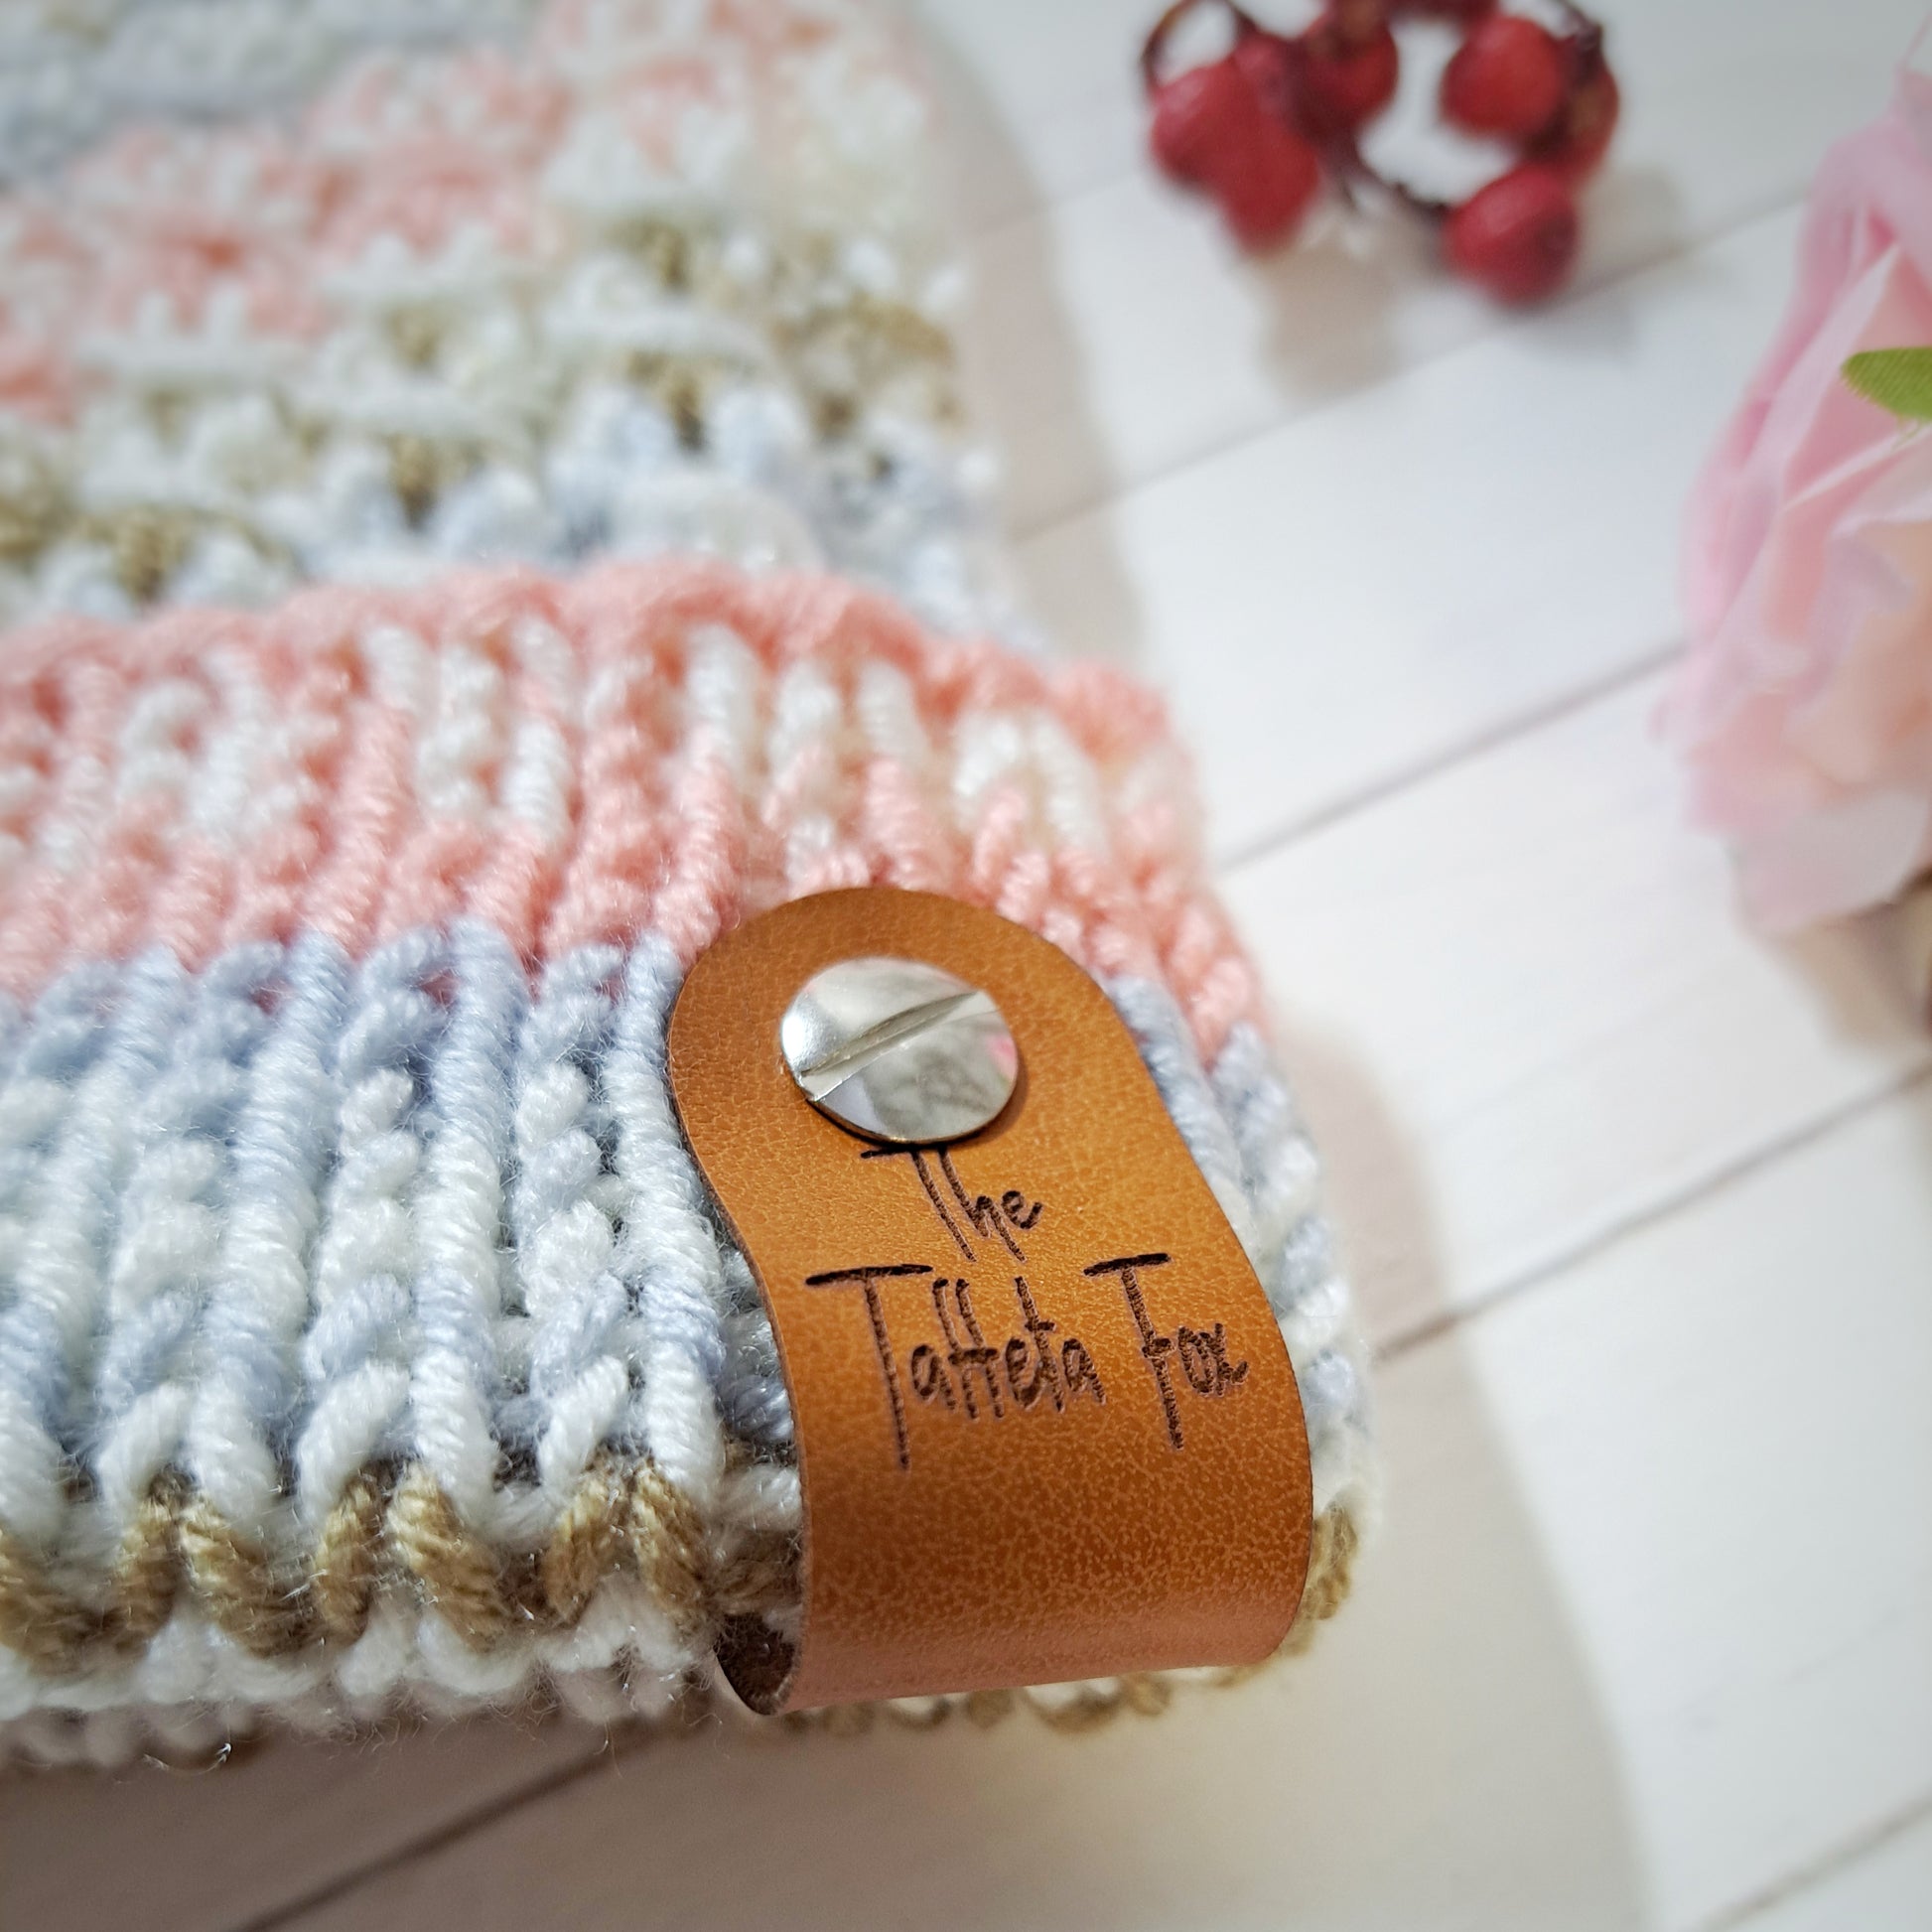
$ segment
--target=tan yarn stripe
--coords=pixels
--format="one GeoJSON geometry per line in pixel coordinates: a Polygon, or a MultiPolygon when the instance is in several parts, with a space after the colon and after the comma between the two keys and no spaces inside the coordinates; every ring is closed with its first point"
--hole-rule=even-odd
{"type": "Polygon", "coordinates": [[[796,1600],[800,1550],[797,1538],[787,1533],[766,1531],[746,1535],[735,1550],[713,1569],[709,1600],[719,1616],[758,1615],[774,1605],[796,1600]]]}
{"type": "Polygon", "coordinates": [[[427,1468],[418,1464],[404,1475],[389,1506],[385,1523],[391,1543],[433,1606],[472,1648],[488,1650],[508,1629],[513,1613],[495,1552],[467,1529],[450,1499],[427,1468]]]}
{"type": "Polygon", "coordinates": [[[270,1658],[289,1655],[305,1646],[313,1632],[306,1576],[278,1571],[267,1551],[257,1540],[237,1532],[207,1498],[196,1496],[183,1507],[177,1518],[178,1541],[196,1595],[219,1628],[255,1656],[270,1658]]]}
{"type": "Polygon", "coordinates": [[[585,1478],[567,1506],[539,1563],[542,1593],[559,1620],[568,1625],[580,1618],[602,1581],[617,1568],[623,1539],[623,1474],[609,1456],[601,1454],[592,1463],[585,1478]]]}
{"type": "MultiPolygon", "coordinates": [[[[631,1561],[653,1598],[668,1609],[679,1632],[690,1635],[705,1625],[711,1612],[707,1599],[708,1551],[703,1523],[687,1498],[668,1483],[654,1465],[646,1461],[637,1465],[630,1484],[628,1521],[631,1561]]],[[[796,1571],[783,1580],[771,1578],[772,1589],[759,1607],[775,1607],[796,1599],[796,1571]]]]}
{"type": "Polygon", "coordinates": [[[62,1674],[103,1632],[100,1620],[52,1583],[16,1538],[0,1530],[0,1639],[44,1674],[62,1674]]]}
{"type": "Polygon", "coordinates": [[[184,1583],[215,1625],[256,1656],[288,1656],[318,1641],[345,1645],[361,1634],[378,1591],[390,1578],[409,1578],[421,1599],[444,1616],[470,1646],[485,1651],[516,1626],[556,1631],[574,1626],[607,1577],[633,1573],[679,1632],[695,1638],[720,1614],[760,1614],[796,1601],[795,1556],[787,1539],[756,1537],[719,1567],[714,1595],[708,1538],[695,1507],[647,1459],[630,1465],[605,1452],[590,1466],[541,1552],[505,1556],[471,1530],[426,1466],[408,1466],[386,1498],[379,1475],[366,1470],[351,1480],[328,1516],[305,1568],[284,1568],[172,1471],[156,1481],[131,1522],[109,1571],[105,1605],[97,1608],[64,1588],[22,1539],[0,1527],[0,1641],[49,1676],[71,1675],[101,1649],[141,1650],[166,1623],[184,1583]]]}
{"type": "Polygon", "coordinates": [[[316,1547],[311,1591],[318,1631],[327,1642],[345,1646],[357,1640],[364,1631],[382,1573],[380,1546],[384,1509],[381,1487],[368,1471],[353,1476],[325,1521],[316,1547]]]}
{"type": "Polygon", "coordinates": [[[122,1584],[116,1594],[116,1615],[111,1635],[117,1648],[132,1651],[144,1649],[172,1614],[185,1574],[175,1523],[187,1495],[185,1480],[170,1470],[156,1479],[137,1507],[116,1552],[113,1571],[122,1584]]]}
{"type": "Polygon", "coordinates": [[[49,1675],[70,1670],[72,1659],[101,1644],[123,1651],[144,1649],[171,1615],[184,1572],[176,1522],[186,1491],[179,1477],[170,1472],[157,1479],[136,1509],[117,1549],[112,1571],[118,1585],[112,1606],[99,1612],[65,1592],[14,1537],[0,1530],[0,1639],[49,1675]]]}
{"type": "Polygon", "coordinates": [[[1309,1576],[1297,1617],[1282,1648],[1290,1654],[1301,1655],[1311,1645],[1318,1625],[1335,1614],[1351,1590],[1353,1562],[1359,1546],[1359,1532],[1353,1517],[1339,1509],[1331,1509],[1315,1521],[1309,1576]]]}
{"type": "MultiPolygon", "coordinates": [[[[156,1479],[116,1550],[106,1608],[92,1609],[61,1588],[18,1539],[0,1528],[0,1640],[48,1676],[70,1675],[100,1649],[139,1650],[165,1625],[185,1578],[216,1625],[258,1656],[288,1655],[317,1640],[344,1646],[360,1635],[385,1575],[408,1574],[422,1595],[474,1648],[488,1649],[517,1623],[554,1630],[575,1624],[606,1578],[632,1571],[681,1632],[694,1637],[719,1619],[780,1610],[796,1601],[797,1541],[781,1533],[756,1533],[712,1566],[701,1520],[688,1500],[647,1460],[629,1466],[605,1451],[591,1464],[542,1552],[530,1557],[501,1557],[464,1525],[453,1504],[423,1464],[406,1469],[385,1504],[379,1477],[367,1470],[353,1478],[322,1527],[307,1575],[279,1574],[259,1544],[238,1535],[173,1471],[156,1479]]],[[[1304,1604],[1280,1654],[1301,1654],[1348,1594],[1359,1532],[1348,1514],[1334,1509],[1317,1520],[1304,1604]]],[[[1084,1731],[1126,1710],[1152,1716],[1167,1707],[1172,1689],[1161,1679],[1137,1675],[1057,1707],[1033,1707],[1057,1730],[1084,1731]]],[[[987,1692],[917,1712],[885,1707],[896,1722],[926,1726],[959,1709],[975,1725],[997,1724],[1020,1702],[1012,1692],[987,1692]]],[[[843,1733],[870,1727],[874,1708],[854,1707],[790,1721],[843,1733]]],[[[1254,1672],[1227,1672],[1230,1683],[1254,1672]]]]}

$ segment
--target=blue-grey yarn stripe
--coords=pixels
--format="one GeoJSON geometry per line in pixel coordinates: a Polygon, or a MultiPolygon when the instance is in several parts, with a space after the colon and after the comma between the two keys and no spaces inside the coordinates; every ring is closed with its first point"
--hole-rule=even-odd
{"type": "MultiPolygon", "coordinates": [[[[374,1460],[421,1456],[476,1528],[517,1542],[538,1535],[602,1444],[648,1454],[697,1500],[716,1495],[731,1434],[761,1454],[785,1453],[791,1419],[770,1331],[749,1268],[722,1232],[678,1131],[665,1080],[665,1031],[682,972],[664,943],[589,947],[550,964],[535,986],[498,932],[469,924],[402,934],[356,968],[321,937],[240,947],[191,976],[164,954],[70,971],[21,1021],[0,1110],[16,1131],[0,1165],[0,1203],[25,1230],[0,1276],[0,1428],[36,1438],[6,1486],[10,1523],[39,1533],[59,1528],[63,1458],[94,1466],[110,1513],[177,1457],[218,1504],[275,1541],[298,1537],[286,1507],[291,1475],[310,1529],[351,1473],[374,1460]]],[[[1367,1429],[1365,1381],[1343,1335],[1345,1301],[1326,1227],[1312,1205],[1313,1153],[1259,1037],[1241,1027],[1203,1069],[1176,1002],[1160,986],[1124,978],[1108,988],[1195,1161],[1230,1210],[1292,1344],[1316,1450],[1367,1429]]]]}

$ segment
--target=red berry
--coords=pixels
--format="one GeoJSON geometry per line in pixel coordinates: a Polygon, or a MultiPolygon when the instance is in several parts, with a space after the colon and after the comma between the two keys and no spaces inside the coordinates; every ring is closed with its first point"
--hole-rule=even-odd
{"type": "Polygon", "coordinates": [[[1321,175],[1316,151],[1286,124],[1263,114],[1253,140],[1241,156],[1232,156],[1211,186],[1230,228],[1245,249],[1258,250],[1284,240],[1299,223],[1319,188],[1321,175]]]}
{"type": "Polygon", "coordinates": [[[1524,140],[1535,136],[1555,118],[1563,104],[1568,80],[1568,65],[1562,44],[1537,23],[1520,16],[1496,14],[1480,21],[1471,29],[1444,71],[1440,98],[1444,116],[1466,132],[1524,140]]]}
{"type": "Polygon", "coordinates": [[[1599,166],[1615,129],[1620,111],[1620,94],[1610,69],[1599,61],[1573,88],[1554,124],[1537,143],[1532,158],[1577,183],[1586,178],[1599,166]]]}
{"type": "Polygon", "coordinates": [[[1298,46],[1278,34],[1259,29],[1241,34],[1232,53],[1234,61],[1266,112],[1293,126],[1299,119],[1299,90],[1298,69],[1302,58],[1298,46]]]}
{"type": "Polygon", "coordinates": [[[1389,10],[1386,0],[1328,0],[1318,24],[1328,27],[1342,46],[1352,49],[1364,47],[1386,28],[1389,10]]]}
{"type": "Polygon", "coordinates": [[[1493,11],[1497,0],[1398,0],[1397,11],[1408,14],[1469,24],[1493,11]]]}
{"type": "Polygon", "coordinates": [[[1451,211],[1444,233],[1444,252],[1450,267],[1505,303],[1529,303],[1551,295],[1568,278],[1578,253],[1580,222],[1569,185],[1559,174],[1536,164],[1522,164],[1506,173],[1451,211]]]}
{"type": "Polygon", "coordinates": [[[1336,129],[1353,132],[1388,104],[1396,91],[1399,62],[1397,44],[1386,22],[1379,18],[1365,30],[1348,28],[1347,17],[1332,9],[1319,18],[1302,39],[1306,55],[1305,105],[1311,132],[1321,133],[1336,129]]]}
{"type": "MultiPolygon", "coordinates": [[[[1249,71],[1244,71],[1236,54],[1166,82],[1157,90],[1151,144],[1161,165],[1176,179],[1205,189],[1214,196],[1232,231],[1244,247],[1258,250],[1286,237],[1299,221],[1319,187],[1320,167],[1314,151],[1287,122],[1265,109],[1250,75],[1258,54],[1248,53],[1249,71]]],[[[1242,49],[1273,37],[1244,35],[1242,49]]]]}
{"type": "Polygon", "coordinates": [[[1174,180],[1195,186],[1206,182],[1229,147],[1248,140],[1259,110],[1252,88],[1229,57],[1189,70],[1162,83],[1156,91],[1149,144],[1160,166],[1174,180]]]}

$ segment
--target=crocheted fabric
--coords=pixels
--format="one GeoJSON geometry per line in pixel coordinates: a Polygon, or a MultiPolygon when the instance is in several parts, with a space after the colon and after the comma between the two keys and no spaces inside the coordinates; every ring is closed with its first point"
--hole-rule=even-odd
{"type": "MultiPolygon", "coordinates": [[[[631,555],[697,549],[755,565],[829,563],[895,589],[932,623],[1022,634],[981,522],[988,467],[958,440],[949,312],[960,290],[930,209],[929,109],[891,34],[847,4],[652,5],[636,0],[556,0],[513,48],[495,44],[350,60],[301,111],[211,127],[141,120],[47,180],[28,179],[0,199],[0,620],[63,608],[122,616],[156,600],[262,605],[303,579],[407,583],[462,559],[571,563],[597,549],[631,555]]],[[[14,88],[69,107],[59,129],[0,92],[0,160],[57,149],[115,105],[227,106],[254,88],[281,94],[339,64],[347,26],[380,20],[391,38],[448,29],[463,11],[452,4],[147,0],[79,72],[41,54],[66,85],[14,88]],[[259,58],[205,59],[219,44],[259,58]]],[[[499,0],[481,20],[506,24],[530,9],[499,0]]]]}
{"type": "MultiPolygon", "coordinates": [[[[540,1697],[604,1722],[665,1715],[700,1693],[721,1618],[796,1625],[798,1498],[787,1402],[763,1309],[681,1144],[664,1081],[664,1026],[685,970],[735,920],[792,897],[855,883],[914,886],[986,904],[1050,938],[1106,986],[1280,1314],[1310,1420],[1318,1523],[1299,1645],[1339,1600],[1375,1488],[1360,1347],[1314,1198],[1314,1158],[1265,1049],[1255,982],[1205,888],[1186,775],[1155,701],[1116,673],[1022,655],[966,492],[938,299],[947,275],[921,201],[927,109],[889,34],[845,4],[559,0],[554,6],[156,0],[49,13],[28,84],[0,86],[0,555],[15,623],[0,639],[0,1749],[107,1762],[139,1746],[197,1753],[270,1716],[316,1726],[540,1697]]],[[[1166,1695],[1145,1682],[1049,1687],[1026,1695],[1063,1721],[1166,1695]]]]}
{"type": "Polygon", "coordinates": [[[1322,1532],[1311,1616],[1331,1606],[1365,1478],[1361,1380],[1323,1227],[1312,1211],[1313,1160],[1260,1042],[1252,978],[1203,889],[1174,754],[1146,695],[1092,666],[1049,673],[990,646],[935,642],[891,607],[829,580],[749,580],[715,566],[619,566],[569,584],[495,575],[409,593],[312,591],[268,617],[175,613],[132,628],[72,620],[14,638],[0,672],[8,877],[0,907],[0,978],[15,1001],[0,1127],[0,1713],[122,1706],[370,1715],[397,1696],[504,1699],[542,1670],[587,1710],[662,1712],[692,1675],[719,1614],[789,1614],[797,1501],[784,1393],[750,1275],[722,1235],[676,1132],[664,1083],[663,1027],[683,971],[715,935],[750,909],[842,884],[897,883],[983,902],[1050,937],[1107,985],[1283,1316],[1309,1415],[1322,1532]]]}

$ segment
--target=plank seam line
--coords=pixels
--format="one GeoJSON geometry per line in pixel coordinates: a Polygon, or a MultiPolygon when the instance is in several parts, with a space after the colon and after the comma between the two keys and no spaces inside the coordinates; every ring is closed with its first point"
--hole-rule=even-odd
{"type": "MultiPolygon", "coordinates": [[[[1225,875],[1377,803],[1613,694],[1662,668],[1676,653],[1674,643],[1549,704],[1524,712],[1315,810],[1225,855],[1218,869],[1225,875]]],[[[639,1733],[612,1736],[592,1755],[502,1795],[352,1870],[346,1870],[298,1896],[230,1926],[230,1932],[272,1932],[569,1786],[661,1738],[639,1733]]],[[[1391,1360],[1461,1320],[1481,1314],[1606,1245],[1801,1146],[1908,1089],[1926,1076],[1925,1069],[1765,1148],[1676,1197],[1639,1212],[1615,1228],[1512,1282],[1506,1282],[1467,1309],[1399,1333],[1376,1352],[1391,1360]]],[[[1276,417],[1142,475],[1125,488],[1067,506],[1035,524],[1014,526],[1008,537],[1017,549],[1135,494],[1368,392],[1374,382],[1347,386],[1305,410],[1276,417]]],[[[1799,197],[1791,193],[1737,212],[1710,229],[1686,235],[1661,250],[1636,256],[1604,279],[1573,291],[1543,313],[1562,312],[1587,304],[1795,205],[1799,197]]],[[[1130,171],[1123,170],[970,235],[969,250],[1120,183],[1130,171]]],[[[1403,365],[1403,375],[1446,361],[1526,326],[1512,318],[1500,318],[1494,327],[1403,365]]],[[[1889,1821],[1872,1843],[1909,1827],[1922,1807],[1898,1821],[1889,1821]]],[[[1828,1863],[1789,1881],[1794,1890],[1833,1868],[1828,1863]]],[[[1699,1931],[1720,1932],[1740,1921],[1731,1916],[1699,1931]]],[[[1866,1848],[1862,1841],[1845,1849],[1846,1860],[1866,1848]]]]}
{"type": "MultiPolygon", "coordinates": [[[[1413,1326],[1376,1348],[1378,1361],[1392,1361],[1458,1325],[1484,1314],[1598,1252],[1795,1154],[1922,1086],[1932,1085],[1930,1062],[1784,1135],[1622,1220],[1574,1250],[1503,1284],[1472,1306],[1413,1326]]],[[[274,1932],[411,1863],[430,1857],[531,1803],[535,1803],[651,1744],[669,1741],[642,1730],[607,1736],[604,1747],[590,1756],[469,1812],[355,1869],[345,1871],[293,1900],[230,1926],[227,1932],[274,1932]]],[[[1695,1932],[1733,1932],[1753,1914],[1806,1887],[1908,1829],[1932,1807],[1932,1794],[1725,1914],[1698,1927],[1695,1932]]]]}
{"type": "MultiPolygon", "coordinates": [[[[1805,189],[1781,190],[1747,205],[1704,230],[1691,230],[1649,253],[1640,252],[1600,280],[1580,284],[1540,306],[1532,317],[1499,312],[1493,322],[1367,381],[1347,383],[1300,408],[1293,407],[1155,465],[1123,483],[1075,499],[1038,518],[1013,520],[1004,526],[1005,540],[1016,552],[1051,537],[1073,523],[1103,515],[1121,503],[1266,438],[1313,420],[1376,389],[1501,340],[1534,331],[1543,319],[1568,314],[1620,290],[1626,283],[1657,273],[1705,249],[1724,243],[1743,230],[1792,211],[1803,204],[1805,189]]],[[[1062,207],[1098,190],[1087,188],[1049,206],[1062,207]]],[[[990,229],[968,247],[969,252],[1003,229],[990,229]]],[[[975,394],[976,415],[985,418],[984,394],[975,394]]],[[[1002,225],[1016,227],[1032,215],[1002,225]]],[[[974,286],[985,278],[971,274],[974,286]]],[[[1739,369],[1740,384],[1749,371],[1739,369]]]]}
{"type": "Polygon", "coordinates": [[[591,1754],[449,1819],[432,1830],[362,1864],[340,1871],[295,1897],[248,1918],[231,1922],[225,1932],[271,1932],[328,1906],[390,1873],[437,1853],[538,1801],[567,1788],[648,1746],[677,1741],[640,1726],[632,1730],[607,1733],[603,1745],[591,1754]]]}
{"type": "Polygon", "coordinates": [[[1668,669],[1679,657],[1682,641],[1675,639],[1580,685],[1497,719],[1494,723],[1449,743],[1227,851],[1215,860],[1215,875],[1224,880],[1239,870],[1265,861],[1302,840],[1327,830],[1390,799],[1612,698],[1668,669]]]}
{"type": "Polygon", "coordinates": [[[1927,1791],[1898,1811],[1832,1847],[1816,1859],[1698,1925],[1695,1932],[1736,1932],[1763,1913],[1797,1897],[1898,1840],[1932,1816],[1932,1791],[1927,1791]]]}
{"type": "Polygon", "coordinates": [[[1569,1247],[1482,1292],[1462,1307],[1443,1311],[1400,1329],[1374,1347],[1377,1361],[1393,1362],[1463,1324],[1482,1318],[1594,1257],[1827,1139],[1920,1088],[1932,1085],[1932,1057],[1923,1055],[1900,1073],[1728,1161],[1719,1165],[1581,1238],[1569,1247]]]}

